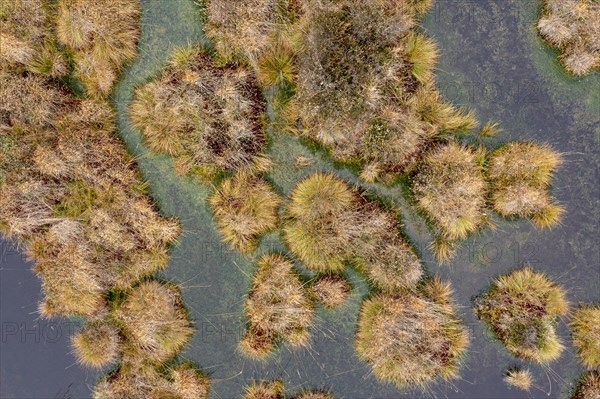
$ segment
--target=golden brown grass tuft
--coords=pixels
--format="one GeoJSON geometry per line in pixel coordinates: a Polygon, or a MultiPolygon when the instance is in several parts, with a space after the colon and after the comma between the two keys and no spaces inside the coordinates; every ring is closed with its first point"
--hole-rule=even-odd
{"type": "Polygon", "coordinates": [[[567,71],[577,76],[582,76],[600,67],[600,28],[600,5],[597,1],[581,0],[544,0],[544,14],[538,22],[538,28],[543,37],[552,45],[559,48],[561,53],[560,59],[567,71]]]}
{"type": "Polygon", "coordinates": [[[570,325],[572,332],[572,338],[579,357],[584,366],[588,368],[600,367],[600,305],[595,305],[589,304],[579,306],[573,313],[570,321],[570,325]]]}
{"type": "Polygon", "coordinates": [[[118,359],[119,345],[120,338],[119,333],[119,329],[115,326],[105,322],[97,322],[88,322],[82,330],[76,333],[72,338],[72,346],[78,362],[83,365],[97,368],[106,366],[114,362],[118,359]]]}
{"type": "Polygon", "coordinates": [[[527,369],[509,369],[506,374],[504,378],[505,383],[509,385],[525,391],[529,391],[533,384],[533,377],[531,372],[527,369]]]}
{"type": "Polygon", "coordinates": [[[311,282],[310,289],[313,296],[320,304],[327,308],[333,308],[340,305],[345,302],[349,295],[351,290],[351,286],[345,278],[339,275],[323,275],[311,282]]]}
{"type": "Polygon", "coordinates": [[[408,292],[396,295],[378,295],[366,300],[361,307],[356,340],[356,349],[360,357],[371,365],[374,375],[384,381],[393,383],[400,388],[411,387],[425,387],[439,377],[446,379],[457,378],[460,360],[468,343],[468,334],[466,329],[456,317],[453,305],[440,305],[420,295],[408,292]]]}
{"type": "Polygon", "coordinates": [[[251,170],[263,170],[269,166],[268,159],[262,154],[266,141],[262,125],[265,111],[265,105],[253,74],[244,67],[227,65],[219,67],[198,47],[184,47],[175,51],[171,58],[171,66],[155,80],[137,88],[130,109],[130,114],[134,125],[141,130],[148,146],[154,151],[166,153],[175,158],[176,171],[181,174],[192,174],[211,178],[219,170],[237,171],[242,169],[251,170]]]}
{"type": "Polygon", "coordinates": [[[170,359],[178,353],[188,341],[194,330],[189,321],[181,299],[180,294],[176,287],[160,283],[156,281],[147,281],[132,289],[123,303],[116,312],[115,316],[123,325],[123,333],[127,340],[124,349],[124,359],[129,362],[136,363],[161,363],[170,359]]]}
{"type": "Polygon", "coordinates": [[[243,172],[238,172],[237,174],[222,181],[209,198],[209,202],[213,210],[217,225],[224,240],[234,248],[244,252],[252,252],[256,247],[259,236],[277,227],[278,221],[278,210],[281,200],[266,181],[257,176],[243,172]]]}
{"type": "Polygon", "coordinates": [[[284,239],[292,251],[308,268],[317,272],[329,273],[343,270],[347,262],[352,261],[357,267],[365,272],[373,283],[386,290],[392,290],[414,286],[422,275],[422,269],[418,258],[401,237],[395,216],[374,203],[367,200],[341,180],[332,174],[318,172],[309,176],[297,184],[290,196],[291,201],[287,209],[288,219],[284,227],[284,239]]]}
{"type": "Polygon", "coordinates": [[[535,225],[541,228],[552,226],[559,222],[563,210],[561,206],[553,202],[548,192],[554,171],[561,162],[560,155],[549,147],[528,142],[511,142],[499,148],[490,154],[488,173],[491,183],[493,209],[503,216],[529,217],[535,225]]]}
{"type": "Polygon", "coordinates": [[[84,0],[59,0],[57,4],[56,30],[59,41],[72,51],[75,65],[75,75],[84,85],[89,96],[102,97],[109,94],[123,64],[134,59],[137,54],[137,41],[139,34],[139,27],[140,5],[139,0],[96,0],[91,2],[84,0]]]}
{"type": "Polygon", "coordinates": [[[305,345],[309,337],[308,330],[314,316],[314,311],[307,291],[290,261],[281,255],[272,252],[261,257],[258,261],[258,269],[254,275],[251,289],[245,304],[245,312],[248,319],[248,330],[240,346],[241,351],[249,356],[263,357],[269,353],[275,343],[280,340],[288,341],[292,346],[305,345]]]}
{"type": "Polygon", "coordinates": [[[412,188],[419,207],[426,212],[439,229],[439,241],[441,245],[437,253],[437,258],[443,261],[448,249],[443,245],[448,245],[447,241],[461,240],[479,229],[486,219],[485,208],[487,187],[483,172],[482,161],[482,154],[478,151],[452,141],[434,149],[425,156],[423,164],[412,181],[412,188]]]}
{"type": "Polygon", "coordinates": [[[526,266],[507,274],[496,277],[486,294],[476,300],[475,309],[478,316],[486,322],[497,337],[514,356],[541,363],[545,363],[557,359],[565,348],[557,335],[555,326],[557,317],[565,315],[568,311],[568,303],[565,298],[565,291],[555,284],[545,275],[526,266]]]}
{"type": "Polygon", "coordinates": [[[598,399],[600,396],[600,372],[596,370],[588,371],[578,382],[574,393],[571,399],[598,399]]]}
{"type": "Polygon", "coordinates": [[[282,399],[285,388],[283,382],[279,380],[275,380],[273,381],[254,381],[249,385],[245,387],[244,399],[282,399]]]}

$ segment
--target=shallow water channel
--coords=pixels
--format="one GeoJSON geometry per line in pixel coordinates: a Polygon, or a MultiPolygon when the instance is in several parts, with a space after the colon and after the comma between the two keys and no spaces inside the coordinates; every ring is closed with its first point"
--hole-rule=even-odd
{"type": "MultiPolygon", "coordinates": [[[[471,332],[471,344],[459,380],[433,385],[425,395],[452,398],[567,398],[572,382],[582,371],[569,344],[560,360],[543,369],[514,359],[473,316],[470,299],[486,287],[491,278],[526,262],[543,271],[566,288],[572,303],[600,301],[600,258],[599,229],[600,207],[599,139],[600,133],[600,73],[579,79],[568,77],[557,62],[557,53],[544,45],[533,28],[541,6],[541,1],[504,0],[488,1],[436,0],[436,4],[423,23],[423,29],[437,40],[440,50],[437,78],[442,93],[452,102],[475,109],[482,122],[492,119],[500,122],[504,131],[487,143],[494,146],[511,139],[529,139],[550,144],[564,154],[565,161],[555,179],[553,194],[567,209],[562,225],[549,231],[535,230],[528,221],[497,220],[495,231],[487,230],[463,243],[459,257],[450,265],[440,266],[434,261],[427,247],[431,237],[422,218],[413,210],[400,187],[363,186],[399,210],[406,233],[419,252],[429,272],[437,273],[452,281],[460,312],[471,332]],[[507,367],[520,364],[531,367],[539,387],[529,394],[508,389],[501,379],[507,367]]],[[[190,0],[143,0],[142,31],[139,58],[127,68],[114,94],[121,135],[131,151],[136,155],[145,178],[151,182],[151,192],[163,212],[181,219],[184,232],[172,254],[170,265],[161,277],[181,284],[184,298],[198,331],[182,355],[197,362],[213,379],[211,398],[240,398],[244,386],[252,379],[283,379],[291,393],[304,388],[328,388],[339,398],[422,398],[423,392],[398,392],[393,386],[379,383],[370,373],[368,365],[358,359],[353,348],[355,324],[361,300],[368,290],[361,275],[351,272],[348,276],[354,287],[350,299],[337,310],[319,310],[309,348],[294,350],[284,346],[265,361],[252,361],[237,352],[237,343],[244,329],[243,304],[254,268],[253,259],[270,249],[285,251],[276,232],[264,238],[258,251],[251,256],[238,255],[221,244],[205,202],[211,188],[175,174],[169,157],[149,153],[126,113],[134,88],[159,73],[173,47],[203,41],[198,7],[190,0]]],[[[38,323],[39,329],[53,322],[36,321],[36,302],[39,298],[39,283],[15,250],[3,257],[0,269],[2,325],[0,398],[86,398],[98,374],[76,367],[65,336],[52,343],[30,339],[11,339],[9,324],[38,323]]],[[[347,169],[333,164],[324,154],[283,133],[271,131],[269,152],[277,164],[269,178],[281,193],[287,194],[299,179],[315,170],[330,170],[355,183],[357,178],[347,169]],[[313,163],[304,169],[293,168],[294,158],[300,155],[310,158],[313,163]]],[[[562,320],[559,333],[568,343],[568,333],[562,320]]],[[[71,326],[72,321],[64,321],[58,326],[71,326]]]]}

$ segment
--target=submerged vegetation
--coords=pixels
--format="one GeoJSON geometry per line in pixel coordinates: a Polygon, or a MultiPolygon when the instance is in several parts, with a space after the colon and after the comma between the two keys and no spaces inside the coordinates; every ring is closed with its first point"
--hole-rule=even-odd
{"type": "Polygon", "coordinates": [[[142,131],[146,143],[152,150],[173,156],[176,171],[181,174],[192,174],[211,179],[219,172],[244,170],[263,171],[271,164],[262,153],[266,142],[263,126],[264,102],[252,72],[241,66],[226,65],[220,67],[199,47],[190,46],[177,49],[172,55],[170,65],[157,79],[143,85],[137,89],[130,107],[130,115],[135,127],[142,131]]]}
{"type": "Polygon", "coordinates": [[[554,171],[561,161],[560,155],[548,147],[527,142],[511,142],[497,149],[490,155],[488,171],[492,189],[491,201],[494,210],[503,216],[529,217],[535,225],[541,228],[551,226],[557,223],[563,211],[549,196],[548,191],[554,171]]]}
{"type": "Polygon", "coordinates": [[[291,346],[300,346],[308,344],[309,334],[309,328],[314,316],[314,310],[307,291],[304,286],[291,261],[276,253],[269,253],[261,257],[258,261],[258,268],[253,277],[252,286],[245,303],[245,311],[248,321],[248,328],[240,344],[240,351],[250,356],[263,357],[269,354],[274,348],[276,343],[281,340],[287,341],[291,346]]]}
{"type": "Polygon", "coordinates": [[[496,277],[487,292],[476,300],[475,310],[479,318],[487,322],[495,336],[517,357],[542,363],[546,363],[557,359],[561,354],[564,347],[556,332],[556,318],[565,315],[568,311],[568,304],[565,298],[565,291],[555,284],[545,275],[526,266],[507,274],[496,277]]]}
{"type": "Polygon", "coordinates": [[[353,262],[359,269],[363,270],[374,284],[385,290],[392,290],[414,286],[423,274],[419,259],[407,243],[401,237],[395,215],[373,202],[367,200],[343,181],[331,174],[317,172],[300,181],[290,195],[291,200],[287,210],[288,219],[284,227],[284,239],[294,254],[310,269],[317,272],[339,272],[343,270],[347,262],[353,262]]]}
{"type": "Polygon", "coordinates": [[[402,292],[394,295],[380,294],[365,300],[361,308],[356,339],[356,349],[360,357],[370,364],[376,377],[384,381],[394,383],[400,388],[419,386],[425,387],[437,378],[450,379],[457,378],[460,360],[468,344],[468,333],[455,314],[454,306],[450,300],[451,290],[449,285],[442,283],[438,278],[425,282],[423,293],[402,292]]]}
{"type": "Polygon", "coordinates": [[[542,36],[553,46],[557,47],[561,52],[560,61],[569,72],[577,76],[584,75],[593,70],[600,68],[600,20],[600,4],[594,0],[544,0],[544,14],[538,23],[538,28],[542,36]]]}
{"type": "Polygon", "coordinates": [[[72,339],[72,349],[79,363],[93,368],[119,364],[118,371],[99,384],[94,394],[98,398],[146,398],[158,392],[169,392],[170,397],[197,399],[206,396],[208,381],[191,365],[174,366],[164,374],[164,363],[174,358],[193,332],[176,287],[148,279],[167,264],[169,246],[179,238],[180,226],[176,220],[161,216],[146,191],[147,184],[140,179],[134,160],[116,134],[115,116],[109,103],[102,98],[109,94],[122,64],[135,56],[138,31],[139,2],[135,0],[100,1],[60,0],[56,3],[42,0],[15,0],[0,6],[2,51],[0,55],[0,227],[5,235],[17,241],[35,263],[34,269],[42,281],[43,298],[38,311],[44,317],[82,317],[86,324],[72,339]],[[86,88],[86,97],[75,96],[64,84],[69,74],[80,80],[86,88]]]}
{"type": "Polygon", "coordinates": [[[600,305],[580,305],[573,313],[570,321],[570,325],[572,332],[572,339],[581,361],[585,367],[590,368],[600,367],[600,305]]]}
{"type": "Polygon", "coordinates": [[[259,177],[245,172],[239,172],[232,177],[223,180],[210,197],[209,202],[212,207],[218,228],[225,241],[229,243],[232,247],[243,252],[249,252],[256,248],[258,236],[277,227],[279,219],[278,208],[281,202],[279,197],[271,188],[268,183],[259,177]]]}

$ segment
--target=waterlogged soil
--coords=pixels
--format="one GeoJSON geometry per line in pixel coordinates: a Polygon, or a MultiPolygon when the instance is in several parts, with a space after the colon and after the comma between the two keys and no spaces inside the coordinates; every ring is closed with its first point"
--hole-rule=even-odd
{"type": "MultiPolygon", "coordinates": [[[[557,175],[551,192],[567,210],[561,226],[541,232],[524,220],[509,221],[494,217],[497,226],[465,241],[456,260],[449,265],[438,266],[428,248],[431,237],[424,221],[414,210],[403,186],[360,185],[398,210],[406,234],[422,257],[427,270],[452,281],[461,316],[469,327],[472,341],[459,380],[432,385],[425,394],[450,398],[567,398],[573,381],[582,371],[573,353],[564,319],[558,327],[568,346],[560,360],[544,368],[514,359],[474,316],[471,307],[472,297],[483,291],[493,277],[526,263],[545,272],[566,288],[571,303],[600,301],[600,248],[597,242],[600,218],[600,184],[598,142],[600,134],[600,74],[577,79],[567,76],[557,62],[557,54],[540,40],[534,28],[542,3],[517,0],[477,1],[439,0],[422,24],[424,30],[436,39],[441,50],[437,73],[440,90],[454,103],[475,109],[482,122],[492,119],[501,123],[504,132],[486,142],[493,147],[514,138],[549,143],[564,154],[565,161],[557,175]],[[530,394],[508,388],[502,381],[504,371],[515,364],[531,368],[538,386],[530,394]]],[[[127,68],[113,95],[118,114],[120,132],[129,149],[137,156],[140,169],[151,184],[151,192],[163,212],[181,219],[183,234],[162,277],[182,285],[183,296],[198,330],[182,356],[196,361],[213,380],[211,398],[240,398],[244,386],[253,379],[282,379],[291,393],[307,387],[330,389],[338,398],[414,398],[424,396],[420,391],[399,392],[394,386],[377,382],[368,365],[357,358],[353,347],[355,327],[360,303],[369,290],[360,274],[348,271],[348,278],[354,287],[350,299],[336,310],[318,310],[309,348],[292,349],[284,345],[265,361],[247,359],[236,348],[244,329],[243,302],[250,285],[256,257],[268,250],[287,252],[276,232],[264,238],[258,251],[249,257],[230,251],[220,240],[205,201],[212,188],[175,174],[169,157],[150,153],[144,145],[139,131],[132,128],[126,111],[135,87],[156,76],[165,66],[171,49],[189,43],[206,43],[201,32],[199,9],[192,0],[143,0],[142,33],[139,58],[127,68]]],[[[281,194],[288,194],[298,180],[316,170],[329,170],[358,185],[353,172],[331,162],[323,152],[306,145],[302,141],[271,129],[269,151],[276,165],[268,177],[281,194]],[[301,170],[293,166],[296,156],[308,157],[312,163],[301,170]]],[[[52,384],[33,370],[26,382],[4,372],[8,360],[2,357],[2,391],[8,397],[53,397],[52,384]]],[[[74,384],[72,397],[86,397],[90,374],[74,366],[69,369],[81,376],[74,384]]],[[[32,363],[41,359],[46,366],[52,364],[47,355],[24,349],[20,354],[32,363]]],[[[66,347],[62,356],[52,352],[54,362],[73,361],[66,347]]],[[[19,300],[34,302],[32,289],[21,291],[19,300]]],[[[5,280],[9,281],[3,265],[2,311],[6,308],[5,280]]],[[[2,340],[2,352],[16,349],[2,340]]]]}

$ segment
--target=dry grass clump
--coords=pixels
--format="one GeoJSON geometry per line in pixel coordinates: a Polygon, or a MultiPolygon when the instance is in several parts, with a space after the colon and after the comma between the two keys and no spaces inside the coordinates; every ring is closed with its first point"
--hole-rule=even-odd
{"type": "Polygon", "coordinates": [[[576,388],[574,393],[571,399],[596,399],[600,398],[600,371],[594,370],[586,373],[579,381],[576,388]]]}
{"type": "Polygon", "coordinates": [[[278,379],[273,381],[254,381],[249,385],[245,387],[244,399],[283,399],[283,394],[285,390],[284,383],[278,379]]]}
{"type": "Polygon", "coordinates": [[[75,334],[72,338],[72,346],[78,362],[83,365],[97,368],[105,366],[112,363],[118,359],[120,335],[119,337],[119,329],[115,326],[108,323],[100,322],[90,322],[85,325],[83,329],[75,334]]]}
{"type": "Polygon", "coordinates": [[[57,4],[56,29],[57,36],[60,42],[73,52],[73,58],[75,65],[75,75],[85,86],[89,96],[105,96],[109,94],[123,64],[134,59],[137,54],[137,41],[139,34],[139,17],[141,12],[139,0],[59,0],[57,4]]]}
{"type": "Polygon", "coordinates": [[[178,353],[188,341],[194,330],[189,321],[179,293],[175,287],[154,281],[150,281],[142,283],[131,291],[123,303],[116,312],[115,317],[123,324],[123,333],[127,340],[124,350],[125,361],[134,363],[139,362],[161,363],[168,360],[178,353]]]}
{"type": "Polygon", "coordinates": [[[14,67],[21,69],[24,68],[36,73],[42,73],[54,77],[62,76],[67,72],[67,68],[64,55],[57,48],[52,35],[52,19],[50,2],[43,0],[13,0],[1,2],[0,7],[0,65],[14,67]]]}
{"type": "Polygon", "coordinates": [[[309,176],[297,184],[290,196],[291,201],[287,209],[288,219],[284,227],[284,238],[290,248],[309,269],[322,273],[338,272],[344,269],[345,263],[351,261],[367,273],[372,282],[384,289],[392,290],[415,285],[422,275],[420,262],[410,247],[401,238],[398,225],[394,215],[384,210],[376,204],[368,201],[344,182],[332,174],[318,172],[309,176]]]}
{"type": "Polygon", "coordinates": [[[533,377],[531,372],[527,369],[509,369],[504,378],[505,383],[511,386],[515,387],[522,390],[529,391],[533,384],[533,377]]]}
{"type": "Polygon", "coordinates": [[[278,223],[278,210],[281,200],[266,181],[259,177],[245,172],[239,172],[232,177],[224,179],[209,198],[209,202],[212,207],[218,228],[224,240],[234,248],[244,252],[252,252],[256,247],[258,242],[257,238],[264,233],[276,228],[278,223]]]}
{"type": "Polygon", "coordinates": [[[475,309],[478,317],[486,321],[496,336],[515,356],[541,363],[545,363],[557,359],[562,353],[564,346],[556,333],[555,326],[557,317],[564,315],[568,312],[568,306],[563,289],[556,285],[545,275],[532,269],[528,266],[516,270],[508,274],[496,277],[486,294],[476,300],[475,309]]]}
{"type": "Polygon", "coordinates": [[[433,84],[433,69],[437,55],[435,42],[414,30],[416,15],[428,8],[429,2],[419,2],[389,0],[365,2],[356,0],[332,1],[315,1],[303,2],[303,13],[294,28],[296,32],[290,46],[295,51],[293,60],[296,90],[286,114],[293,120],[300,122],[300,133],[328,146],[334,158],[345,161],[358,161],[365,170],[361,177],[367,180],[386,178],[413,165],[432,138],[442,131],[472,126],[472,116],[463,113],[442,101],[433,84]]]}
{"type": "Polygon", "coordinates": [[[287,0],[252,0],[243,2],[223,0],[203,0],[206,5],[206,14],[207,20],[204,27],[206,36],[213,42],[219,58],[223,63],[238,62],[246,62],[255,67],[262,52],[273,44],[273,37],[276,33],[279,25],[283,22],[283,14],[287,0]]]}
{"type": "Polygon", "coordinates": [[[121,369],[107,376],[96,385],[93,394],[93,399],[208,399],[209,383],[206,377],[190,363],[183,363],[171,367],[163,374],[153,370],[143,372],[121,369]]]}
{"type": "Polygon", "coordinates": [[[600,366],[600,305],[593,305],[580,305],[574,312],[570,321],[570,325],[572,332],[572,337],[577,353],[585,367],[592,368],[600,366]]]}
{"type": "Polygon", "coordinates": [[[303,391],[296,395],[295,395],[293,399],[334,399],[334,395],[326,391],[318,390],[303,390],[303,391]]]}
{"type": "Polygon", "coordinates": [[[577,76],[581,76],[600,67],[600,4],[593,0],[544,0],[544,14],[538,23],[538,28],[543,37],[552,45],[559,48],[562,53],[560,59],[562,63],[569,72],[577,76]]]}
{"type": "Polygon", "coordinates": [[[225,66],[219,67],[198,47],[184,47],[173,52],[170,66],[159,78],[140,87],[136,91],[130,109],[130,115],[135,126],[141,130],[148,146],[155,151],[169,154],[175,158],[175,170],[181,174],[193,173],[202,175],[214,175],[216,169],[232,171],[243,169],[263,170],[269,163],[262,153],[266,140],[262,124],[265,106],[253,74],[243,67],[225,66]]]}
{"type": "Polygon", "coordinates": [[[261,357],[266,356],[271,350],[277,341],[284,340],[294,346],[305,345],[309,337],[308,329],[314,316],[314,311],[307,291],[290,261],[281,255],[272,253],[262,256],[258,261],[258,268],[253,277],[252,286],[245,303],[245,312],[248,319],[248,329],[240,345],[242,352],[250,356],[261,357]]]}
{"type": "MultiPolygon", "coordinates": [[[[417,173],[412,182],[412,189],[414,193],[419,207],[428,214],[439,229],[438,236],[439,243],[463,239],[480,228],[486,219],[485,211],[487,187],[483,171],[481,152],[451,141],[434,149],[425,155],[422,166],[417,173]]],[[[438,259],[445,260],[444,247],[437,246],[436,253],[438,259]]]]}
{"type": "Polygon", "coordinates": [[[311,282],[310,289],[313,296],[320,304],[327,308],[333,308],[340,305],[345,302],[349,295],[351,290],[351,287],[347,280],[341,276],[330,274],[321,276],[311,282]]]}
{"type": "Polygon", "coordinates": [[[356,339],[356,349],[360,357],[371,365],[374,375],[384,381],[394,383],[400,388],[416,386],[424,387],[438,377],[449,379],[457,377],[461,357],[468,343],[468,334],[466,329],[456,317],[454,307],[450,302],[438,303],[423,295],[407,292],[396,295],[379,294],[365,301],[361,308],[356,339]]]}
{"type": "Polygon", "coordinates": [[[491,183],[493,209],[503,216],[529,217],[535,225],[541,228],[551,226],[559,222],[563,210],[561,206],[556,204],[549,195],[548,191],[554,171],[561,161],[559,154],[547,146],[526,142],[511,142],[494,151],[489,158],[489,168],[488,173],[491,183]]]}

